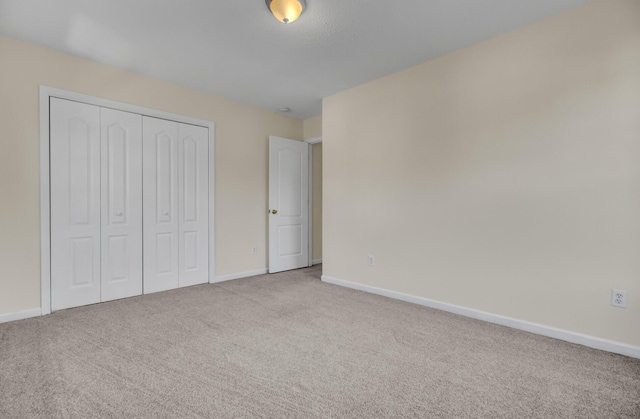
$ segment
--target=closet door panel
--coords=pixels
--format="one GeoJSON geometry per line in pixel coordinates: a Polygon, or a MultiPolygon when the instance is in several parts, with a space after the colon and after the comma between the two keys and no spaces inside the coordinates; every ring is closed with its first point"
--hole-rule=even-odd
{"type": "Polygon", "coordinates": [[[144,294],[179,287],[179,260],[178,173],[178,123],[150,117],[143,117],[143,220],[144,250],[144,294]]]}
{"type": "Polygon", "coordinates": [[[101,261],[101,288],[102,302],[142,294],[142,119],[141,115],[105,108],[101,108],[101,193],[102,197],[101,214],[101,240],[102,244],[101,261]]]}
{"type": "Polygon", "coordinates": [[[179,245],[180,253],[179,258],[180,280],[180,286],[184,286],[205,283],[209,281],[208,268],[208,145],[208,129],[203,127],[184,124],[179,124],[179,204],[180,212],[179,235],[180,241],[179,245]]]}
{"type": "Polygon", "coordinates": [[[100,113],[99,107],[55,98],[50,98],[50,130],[51,244],[51,306],[54,310],[100,302],[100,113]]]}

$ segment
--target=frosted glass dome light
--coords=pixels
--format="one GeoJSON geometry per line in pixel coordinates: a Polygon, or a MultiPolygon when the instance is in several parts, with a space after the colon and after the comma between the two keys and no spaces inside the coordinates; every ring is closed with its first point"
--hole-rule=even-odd
{"type": "Polygon", "coordinates": [[[306,7],[306,3],[305,0],[266,0],[266,4],[269,9],[276,19],[286,24],[291,23],[297,20],[306,7]]]}

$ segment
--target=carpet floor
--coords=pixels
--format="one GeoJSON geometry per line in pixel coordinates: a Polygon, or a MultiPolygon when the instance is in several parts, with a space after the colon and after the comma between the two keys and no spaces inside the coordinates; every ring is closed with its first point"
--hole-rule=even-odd
{"type": "Polygon", "coordinates": [[[640,418],[640,360],[634,359],[320,282],[320,266],[306,269],[192,287],[56,312],[47,316],[0,324],[0,418],[107,418],[312,417],[531,418],[640,418]]]}

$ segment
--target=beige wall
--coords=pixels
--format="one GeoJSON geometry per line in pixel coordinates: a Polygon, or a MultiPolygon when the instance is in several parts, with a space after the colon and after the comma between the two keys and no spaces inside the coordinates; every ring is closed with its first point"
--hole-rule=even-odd
{"type": "Polygon", "coordinates": [[[318,116],[310,118],[303,120],[303,136],[304,140],[306,140],[322,136],[322,116],[318,116]]]}
{"type": "MultiPolygon", "coordinates": [[[[312,173],[313,180],[312,189],[312,212],[313,216],[312,223],[312,260],[318,260],[322,259],[322,143],[317,143],[312,146],[313,150],[312,173]]],[[[322,116],[312,117],[303,121],[303,138],[306,140],[322,136],[322,116]]]]}
{"type": "Polygon", "coordinates": [[[312,146],[313,150],[312,171],[312,255],[312,259],[316,261],[322,259],[322,158],[322,143],[317,143],[312,146]]]}
{"type": "Polygon", "coordinates": [[[215,122],[215,176],[216,276],[267,268],[267,210],[268,136],[273,135],[301,140],[303,133],[302,121],[254,107],[36,46],[0,36],[0,126],[2,130],[0,147],[0,314],[40,307],[39,154],[39,84],[207,120],[215,122]],[[251,245],[257,245],[258,255],[251,254],[251,245]]]}
{"type": "Polygon", "coordinates": [[[579,8],[324,99],[323,103],[324,193],[324,275],[634,345],[640,345],[640,6],[638,0],[597,0],[579,8]],[[628,290],[628,309],[619,309],[610,305],[612,287],[628,290]],[[376,267],[366,265],[369,254],[376,256],[376,267]]]}

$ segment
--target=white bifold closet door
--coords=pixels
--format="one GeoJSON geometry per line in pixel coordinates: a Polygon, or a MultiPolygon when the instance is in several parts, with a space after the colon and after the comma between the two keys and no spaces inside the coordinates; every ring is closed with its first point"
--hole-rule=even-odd
{"type": "Polygon", "coordinates": [[[56,310],[142,294],[142,154],[141,116],[51,97],[50,104],[51,221],[51,283],[52,309],[56,310]]]}
{"type": "Polygon", "coordinates": [[[102,184],[101,239],[102,248],[101,255],[101,302],[142,294],[143,265],[142,260],[142,115],[105,108],[101,108],[101,180],[102,184]]]}
{"type": "Polygon", "coordinates": [[[144,275],[144,293],[150,293],[190,285],[208,282],[208,128],[201,127],[145,116],[143,120],[143,163],[144,275]]]}

